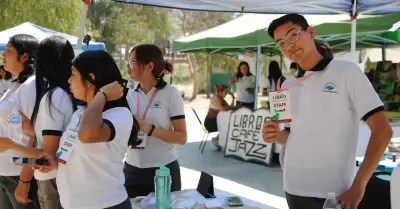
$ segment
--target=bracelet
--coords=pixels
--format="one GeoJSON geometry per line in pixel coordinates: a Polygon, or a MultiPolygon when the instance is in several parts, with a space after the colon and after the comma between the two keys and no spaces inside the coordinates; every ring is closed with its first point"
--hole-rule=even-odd
{"type": "Polygon", "coordinates": [[[106,100],[107,103],[108,99],[106,93],[101,89],[99,89],[99,93],[100,91],[104,96],[106,100]]]}
{"type": "Polygon", "coordinates": [[[30,181],[24,181],[19,179],[18,181],[21,183],[28,184],[32,182],[30,181]]]}
{"type": "Polygon", "coordinates": [[[151,129],[148,134],[148,136],[151,136],[155,128],[155,125],[151,125],[151,129]]]}

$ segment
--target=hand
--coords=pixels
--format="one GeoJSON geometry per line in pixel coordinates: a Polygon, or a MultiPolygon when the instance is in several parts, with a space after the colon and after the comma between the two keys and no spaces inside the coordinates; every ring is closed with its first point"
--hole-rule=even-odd
{"type": "Polygon", "coordinates": [[[19,183],[16,189],[14,194],[16,198],[17,201],[22,204],[27,204],[32,201],[28,199],[28,195],[30,187],[30,183],[25,183],[19,182],[19,183]]]}
{"type": "Polygon", "coordinates": [[[32,169],[37,170],[42,173],[48,173],[58,168],[58,163],[55,159],[55,158],[46,153],[43,153],[42,155],[37,158],[40,159],[44,159],[48,160],[49,164],[50,165],[43,166],[45,165],[38,165],[32,166],[32,169]]]}
{"type": "Polygon", "coordinates": [[[124,92],[124,87],[123,87],[116,81],[115,81],[111,83],[106,85],[101,88],[102,90],[106,95],[107,99],[107,101],[112,101],[120,99],[123,96],[124,92]]]}
{"type": "Polygon", "coordinates": [[[24,113],[20,110],[18,110],[20,116],[22,120],[22,129],[24,133],[30,136],[34,136],[35,134],[35,132],[30,120],[30,119],[27,118],[24,113]]]}
{"type": "Polygon", "coordinates": [[[363,198],[364,197],[365,189],[366,186],[358,185],[353,185],[351,188],[342,194],[337,198],[340,204],[342,209],[356,209],[363,198]]]}
{"type": "Polygon", "coordinates": [[[142,132],[147,134],[149,133],[151,129],[151,125],[147,124],[146,121],[141,118],[137,115],[134,115],[135,118],[138,122],[140,127],[140,131],[142,131],[142,132]]]}
{"type": "Polygon", "coordinates": [[[280,131],[280,129],[277,122],[273,120],[268,121],[264,122],[263,131],[263,138],[264,142],[271,143],[275,143],[277,140],[277,136],[279,135],[280,131]]]}
{"type": "Polygon", "coordinates": [[[8,150],[11,149],[14,143],[13,142],[10,138],[0,138],[0,152],[3,152],[8,150]]]}

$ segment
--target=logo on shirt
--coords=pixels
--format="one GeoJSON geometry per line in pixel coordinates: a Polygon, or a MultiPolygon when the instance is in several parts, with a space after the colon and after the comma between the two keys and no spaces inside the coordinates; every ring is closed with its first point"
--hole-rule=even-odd
{"type": "Polygon", "coordinates": [[[338,93],[336,90],[336,84],[332,83],[333,82],[329,82],[325,84],[323,89],[322,92],[334,93],[338,93]]]}
{"type": "Polygon", "coordinates": [[[161,103],[159,101],[155,101],[154,103],[153,101],[152,108],[161,108],[161,103]]]}

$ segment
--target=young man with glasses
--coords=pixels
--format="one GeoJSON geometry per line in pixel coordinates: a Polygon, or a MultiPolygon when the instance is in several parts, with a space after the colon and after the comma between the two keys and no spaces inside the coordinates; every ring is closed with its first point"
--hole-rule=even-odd
{"type": "Polygon", "coordinates": [[[281,93],[290,96],[288,112],[291,122],[286,124],[284,130],[279,130],[277,121],[269,121],[264,124],[263,136],[265,142],[285,144],[286,149],[284,163],[284,188],[290,209],[321,209],[329,193],[335,192],[342,208],[349,209],[356,209],[364,195],[366,185],[378,164],[382,155],[392,136],[392,130],[383,112],[383,104],[367,78],[356,63],[332,59],[332,57],[325,57],[318,52],[314,40],[316,35],[314,29],[309,26],[305,18],[298,14],[288,14],[273,21],[268,28],[268,33],[272,37],[283,54],[298,64],[301,69],[307,71],[302,79],[283,83],[281,93]],[[360,119],[365,120],[371,130],[371,136],[363,164],[356,174],[355,169],[355,158],[359,129],[360,119]]]}

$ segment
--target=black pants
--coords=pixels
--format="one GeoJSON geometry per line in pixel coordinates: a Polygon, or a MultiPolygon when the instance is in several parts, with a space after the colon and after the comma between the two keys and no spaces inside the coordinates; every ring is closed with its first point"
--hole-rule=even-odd
{"type": "MultiPolygon", "coordinates": [[[[155,172],[158,168],[157,167],[151,168],[139,168],[125,163],[124,171],[125,177],[125,187],[127,191],[129,198],[134,198],[138,196],[146,196],[151,193],[155,192],[155,188],[154,181],[155,172]]],[[[180,168],[177,160],[165,166],[170,169],[171,179],[172,183],[171,187],[171,191],[181,191],[181,183],[180,168]]]]}
{"type": "Polygon", "coordinates": [[[209,133],[218,131],[217,120],[216,118],[212,118],[206,117],[204,121],[204,126],[209,133]]]}
{"type": "Polygon", "coordinates": [[[254,102],[250,103],[236,101],[236,107],[239,107],[237,108],[242,107],[246,107],[252,110],[254,109],[254,104],[255,104],[254,102]]]}
{"type": "Polygon", "coordinates": [[[132,209],[132,205],[129,199],[129,198],[123,202],[122,203],[115,206],[109,207],[104,209],[132,209]]]}
{"type": "Polygon", "coordinates": [[[22,204],[18,202],[17,201],[15,197],[15,191],[17,187],[19,178],[19,176],[0,176],[0,208],[3,209],[39,209],[40,207],[38,203],[37,196],[37,188],[36,181],[32,180],[31,188],[29,193],[28,198],[32,200],[32,202],[28,204],[22,204]]]}
{"type": "Polygon", "coordinates": [[[290,193],[286,193],[286,198],[289,208],[290,209],[322,209],[323,206],[326,199],[321,198],[307,197],[298,196],[289,194],[290,193]]]}

